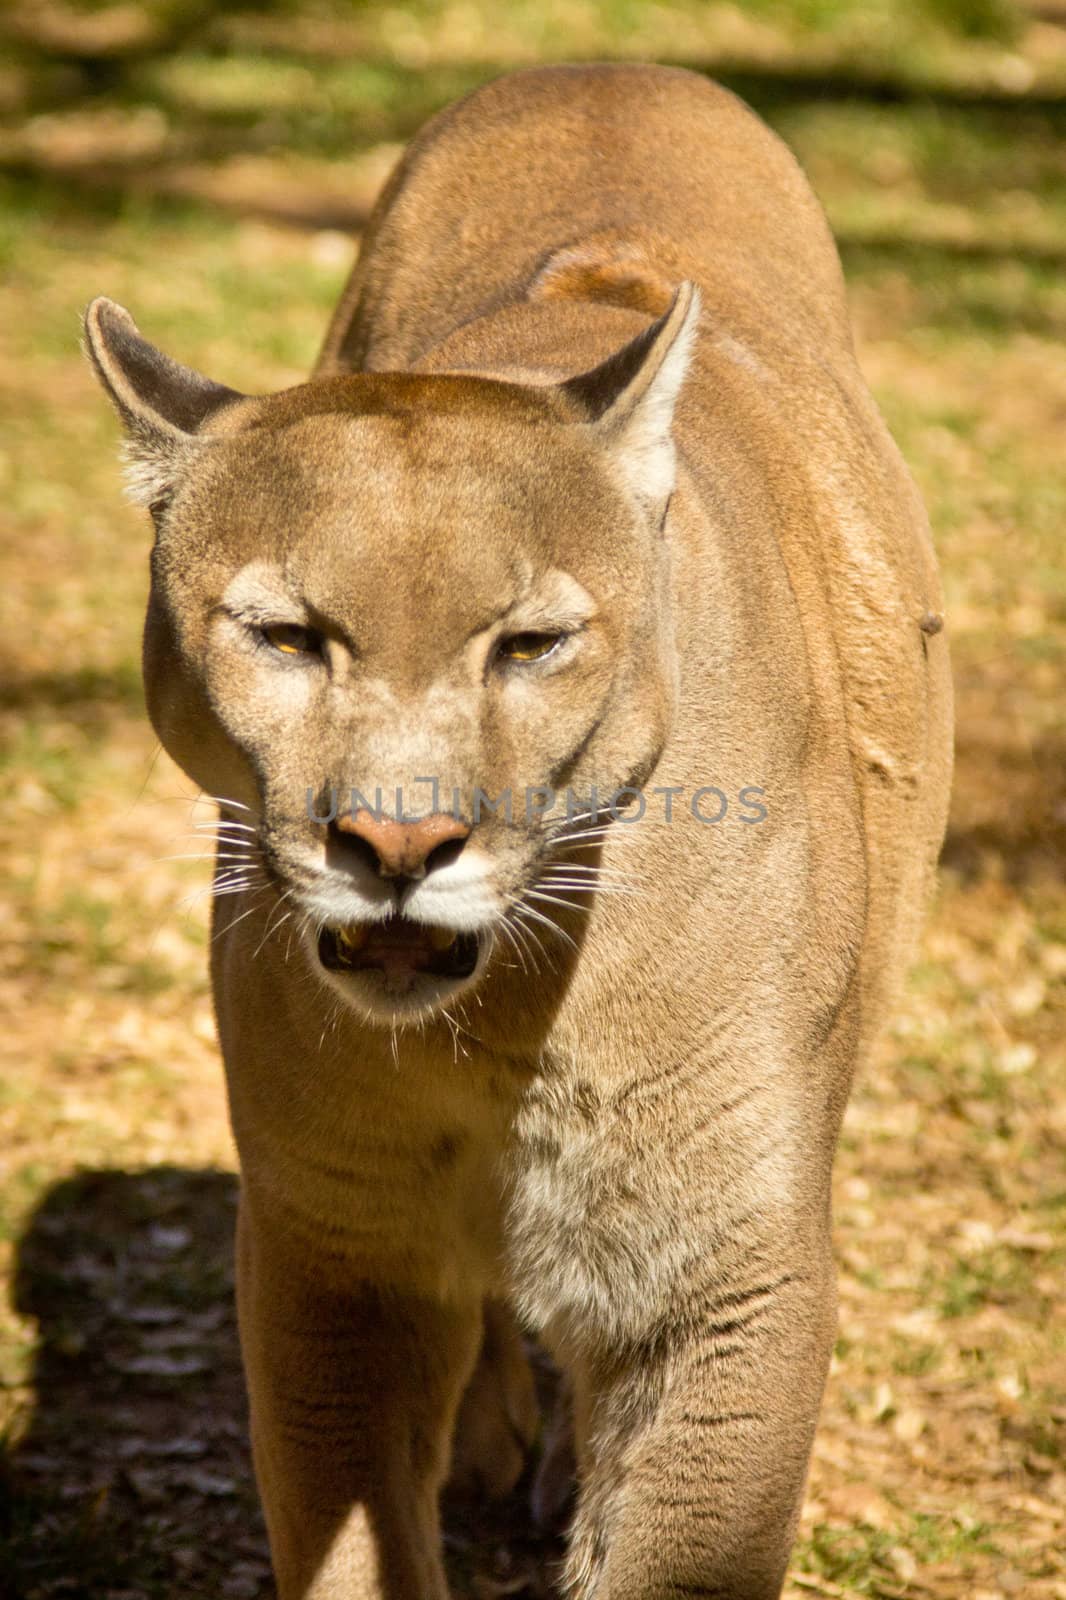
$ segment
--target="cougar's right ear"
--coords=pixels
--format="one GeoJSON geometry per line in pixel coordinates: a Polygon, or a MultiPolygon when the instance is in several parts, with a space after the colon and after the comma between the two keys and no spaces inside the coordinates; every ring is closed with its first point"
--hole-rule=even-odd
{"type": "Polygon", "coordinates": [[[204,424],[222,407],[245,397],[176,362],[145,340],[127,310],[102,296],[90,303],[84,318],[87,353],[127,432],[127,490],[131,499],[154,509],[164,506],[204,424]]]}

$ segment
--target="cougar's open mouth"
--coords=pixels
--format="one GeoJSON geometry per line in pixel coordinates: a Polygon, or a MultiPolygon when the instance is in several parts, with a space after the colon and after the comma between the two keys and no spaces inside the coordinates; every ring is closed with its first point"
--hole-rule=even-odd
{"type": "Polygon", "coordinates": [[[396,914],[384,921],[323,928],[318,935],[317,952],[323,967],[332,972],[380,971],[388,979],[400,979],[423,975],[454,979],[468,978],[476,968],[480,951],[480,939],[478,934],[417,922],[396,914]]]}

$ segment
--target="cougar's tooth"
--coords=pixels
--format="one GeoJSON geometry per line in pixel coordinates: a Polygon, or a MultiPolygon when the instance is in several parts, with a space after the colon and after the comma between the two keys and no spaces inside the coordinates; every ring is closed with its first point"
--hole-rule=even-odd
{"type": "Polygon", "coordinates": [[[367,942],[368,934],[367,925],[355,924],[337,929],[337,936],[339,943],[347,950],[361,950],[367,942]]]}
{"type": "Polygon", "coordinates": [[[433,949],[438,952],[443,952],[449,949],[455,942],[458,936],[457,931],[444,928],[431,927],[429,933],[429,940],[433,949]]]}

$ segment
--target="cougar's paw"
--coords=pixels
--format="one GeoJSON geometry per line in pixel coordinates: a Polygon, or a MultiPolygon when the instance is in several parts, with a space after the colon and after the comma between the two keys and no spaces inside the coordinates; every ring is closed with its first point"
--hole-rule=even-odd
{"type": "Polygon", "coordinates": [[[479,1357],[460,1406],[455,1431],[448,1491],[460,1494],[481,1494],[493,1499],[506,1497],[518,1482],[539,1429],[539,1413],[532,1374],[515,1321],[506,1307],[496,1301],[487,1301],[484,1310],[484,1334],[479,1357]]]}

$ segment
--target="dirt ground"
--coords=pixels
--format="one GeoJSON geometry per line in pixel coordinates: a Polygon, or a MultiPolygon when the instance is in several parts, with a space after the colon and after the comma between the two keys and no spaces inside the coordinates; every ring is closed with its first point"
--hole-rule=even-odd
{"type": "MultiPolygon", "coordinates": [[[[1064,726],[1066,323],[1066,33],[1050,13],[964,41],[914,24],[905,71],[892,48],[892,6],[872,8],[885,37],[864,54],[851,9],[820,33],[810,7],[558,7],[550,42],[534,8],[517,7],[502,38],[475,4],[393,10],[228,12],[222,35],[109,56],[15,40],[0,67],[0,527],[3,913],[0,928],[0,1267],[9,1289],[0,1311],[0,1596],[14,1600],[174,1600],[273,1593],[250,1472],[232,1306],[231,1236],[237,1183],[205,977],[207,866],[193,825],[210,814],[156,747],[139,702],[138,641],[146,584],[147,529],[120,500],[115,428],[78,354],[78,313],[93,292],[126,302],[148,333],[181,359],[252,391],[300,379],[351,260],[356,230],[400,143],[428,110],[507,61],[570,53],[685,57],[723,70],[798,149],[841,240],[863,365],[928,501],[945,578],[958,710],[957,784],[937,897],[905,1003],[849,1109],[835,1177],[841,1326],[787,1596],[1066,1600],[1066,1097],[1066,730],[1064,726]]],[[[542,1594],[553,1551],[524,1544],[517,1505],[495,1513],[452,1507],[447,1548],[460,1586],[469,1595],[542,1594]]]]}

